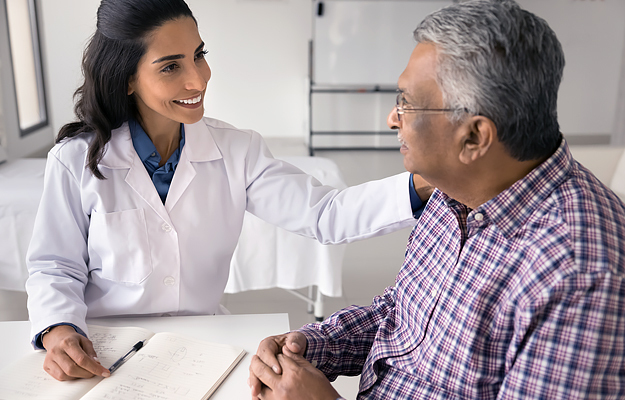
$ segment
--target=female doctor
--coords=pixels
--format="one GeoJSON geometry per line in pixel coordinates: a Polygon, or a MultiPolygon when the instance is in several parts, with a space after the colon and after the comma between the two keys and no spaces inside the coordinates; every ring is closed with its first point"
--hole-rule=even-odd
{"type": "MultiPolygon", "coordinates": [[[[82,66],[85,81],[77,91],[75,111],[78,121],[63,126],[48,157],[43,195],[27,257],[29,276],[26,286],[34,347],[48,350],[43,368],[56,379],[63,380],[110,374],[98,361],[88,336],[85,318],[122,315],[183,315],[220,313],[219,303],[228,278],[230,260],[240,234],[245,210],[284,229],[328,243],[342,243],[386,233],[415,224],[407,188],[415,183],[405,174],[339,191],[324,185],[287,163],[273,158],[258,132],[239,130],[224,122],[204,117],[203,101],[211,71],[205,59],[206,50],[193,15],[183,0],[103,0],[97,12],[97,29],[85,51],[82,66]]],[[[425,183],[418,181],[419,195],[427,198],[425,183]]],[[[420,208],[419,198],[411,205],[420,208]]]]}

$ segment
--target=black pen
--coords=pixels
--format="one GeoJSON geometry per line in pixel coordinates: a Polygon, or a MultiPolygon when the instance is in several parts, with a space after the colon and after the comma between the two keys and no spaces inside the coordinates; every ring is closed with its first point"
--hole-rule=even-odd
{"type": "Polygon", "coordinates": [[[132,349],[114,363],[109,369],[109,370],[111,374],[116,370],[129,359],[132,354],[136,352],[143,347],[144,343],[144,341],[139,341],[134,345],[132,349]]]}

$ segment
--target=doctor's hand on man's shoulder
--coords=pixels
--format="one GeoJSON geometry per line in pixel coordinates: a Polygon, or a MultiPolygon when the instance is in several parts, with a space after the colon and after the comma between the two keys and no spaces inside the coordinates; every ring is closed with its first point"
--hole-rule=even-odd
{"type": "Polygon", "coordinates": [[[57,380],[62,381],[71,380],[79,378],[89,378],[95,375],[107,377],[110,376],[110,372],[97,361],[96,353],[90,340],[78,333],[73,327],[66,325],[60,325],[52,328],[42,338],[43,345],[47,352],[43,366],[45,371],[57,380]]]}

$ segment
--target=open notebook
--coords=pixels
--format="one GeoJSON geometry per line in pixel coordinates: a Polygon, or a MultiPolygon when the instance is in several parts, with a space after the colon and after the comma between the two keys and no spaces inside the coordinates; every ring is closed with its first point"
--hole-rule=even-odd
{"type": "Polygon", "coordinates": [[[109,327],[89,325],[89,337],[93,344],[101,364],[108,368],[118,359],[128,352],[138,341],[147,339],[146,344],[108,378],[96,377],[85,379],[61,382],[57,381],[46,373],[43,369],[44,352],[40,351],[32,353],[0,372],[0,399],[7,400],[54,400],[95,399],[128,400],[153,398],[167,400],[193,400],[208,399],[211,395],[246,354],[245,350],[233,346],[206,342],[171,333],[154,333],[142,328],[130,327],[109,327]]]}

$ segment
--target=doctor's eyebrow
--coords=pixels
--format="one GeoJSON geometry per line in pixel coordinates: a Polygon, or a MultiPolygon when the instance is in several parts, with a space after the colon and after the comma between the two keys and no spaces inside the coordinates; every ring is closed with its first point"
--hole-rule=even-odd
{"type": "MultiPolygon", "coordinates": [[[[159,58],[155,60],[152,64],[160,63],[163,62],[186,58],[184,54],[176,54],[174,55],[170,55],[159,58]]],[[[199,52],[200,51],[201,51],[205,44],[202,40],[202,43],[198,46],[194,52],[194,54],[199,52]]]]}

